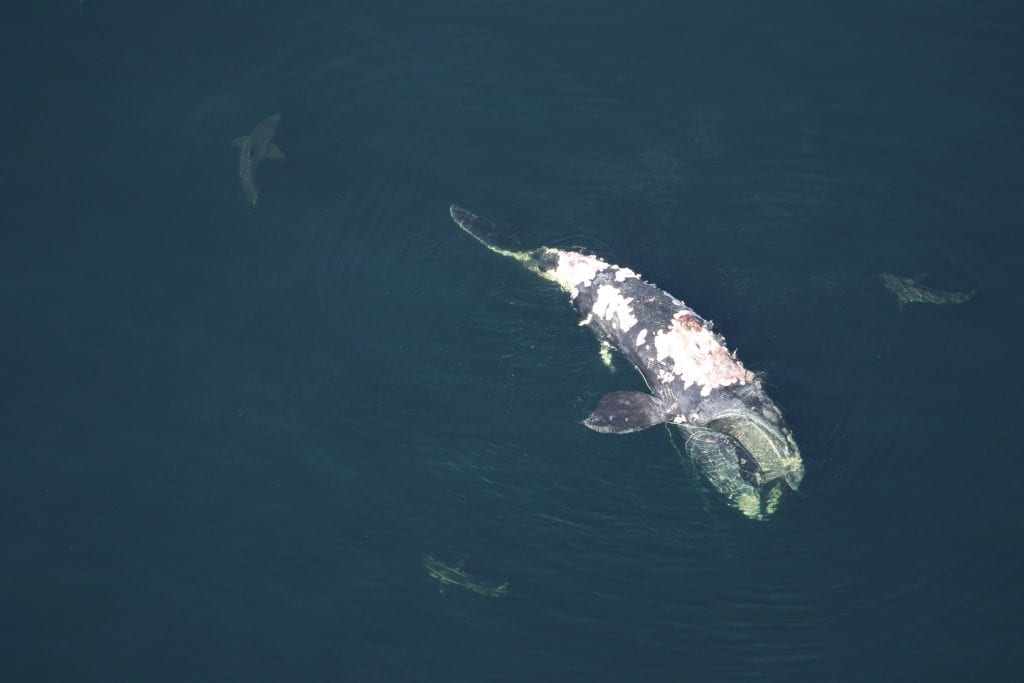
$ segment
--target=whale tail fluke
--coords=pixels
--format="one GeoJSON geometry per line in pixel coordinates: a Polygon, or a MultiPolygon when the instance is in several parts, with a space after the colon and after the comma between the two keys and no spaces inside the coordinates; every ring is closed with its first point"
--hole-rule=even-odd
{"type": "Polygon", "coordinates": [[[517,245],[509,244],[502,246],[495,242],[504,240],[507,244],[509,240],[506,235],[501,235],[497,226],[487,219],[482,218],[455,204],[451,204],[449,209],[451,217],[459,227],[490,250],[501,255],[513,258],[532,270],[537,270],[536,255],[534,251],[516,249],[517,245]]]}
{"type": "Polygon", "coordinates": [[[455,222],[465,231],[489,249],[505,256],[516,251],[513,247],[518,245],[500,245],[496,243],[502,240],[496,225],[490,221],[475,214],[453,203],[450,207],[450,214],[455,222]]]}

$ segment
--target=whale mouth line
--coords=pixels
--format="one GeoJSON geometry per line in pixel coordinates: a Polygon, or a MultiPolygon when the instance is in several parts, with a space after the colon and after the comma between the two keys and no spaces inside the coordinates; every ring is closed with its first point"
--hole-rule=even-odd
{"type": "Polygon", "coordinates": [[[755,485],[768,486],[781,479],[792,489],[796,491],[803,476],[802,461],[794,443],[786,432],[751,410],[745,409],[737,409],[724,412],[707,423],[706,427],[731,437],[753,460],[756,465],[755,485]]]}
{"type": "Polygon", "coordinates": [[[751,519],[765,521],[775,512],[785,488],[797,489],[803,474],[803,467],[798,450],[787,432],[751,409],[736,408],[721,412],[702,426],[689,426],[677,425],[686,434],[685,451],[706,481],[735,508],[751,519]]]}

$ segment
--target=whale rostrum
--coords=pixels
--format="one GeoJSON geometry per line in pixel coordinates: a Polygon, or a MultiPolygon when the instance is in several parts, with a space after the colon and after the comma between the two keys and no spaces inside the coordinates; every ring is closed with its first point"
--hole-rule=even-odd
{"type": "Polygon", "coordinates": [[[764,519],[775,511],[785,489],[798,490],[804,470],[799,449],[776,404],[765,394],[760,377],[746,369],[709,323],[680,300],[644,280],[631,269],[614,265],[582,252],[545,247],[524,251],[499,245],[495,225],[456,205],[450,206],[451,217],[465,231],[497,254],[515,259],[526,268],[559,285],[582,317],[581,325],[589,326],[601,342],[613,346],[639,371],[651,392],[619,391],[605,395],[583,424],[598,433],[623,434],[665,424],[682,432],[686,453],[707,482],[733,506],[752,519],[764,519]]]}

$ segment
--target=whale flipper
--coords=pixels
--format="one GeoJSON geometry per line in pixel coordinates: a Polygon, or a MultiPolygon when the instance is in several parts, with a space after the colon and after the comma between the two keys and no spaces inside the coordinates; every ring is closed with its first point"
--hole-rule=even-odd
{"type": "Polygon", "coordinates": [[[661,400],[652,395],[640,392],[623,391],[606,394],[592,414],[584,420],[585,426],[597,432],[619,434],[642,430],[665,422],[667,417],[665,408],[661,400]]]}
{"type": "Polygon", "coordinates": [[[246,135],[247,136],[241,136],[233,140],[231,147],[241,147],[250,141],[250,136],[246,135]]]}

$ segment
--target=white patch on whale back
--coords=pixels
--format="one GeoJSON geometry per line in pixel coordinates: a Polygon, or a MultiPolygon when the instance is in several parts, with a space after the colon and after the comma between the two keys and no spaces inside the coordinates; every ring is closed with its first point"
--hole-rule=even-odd
{"type": "Polygon", "coordinates": [[[615,278],[617,282],[622,282],[628,278],[632,278],[639,279],[639,275],[635,272],[628,268],[624,267],[616,267],[615,278]]]}
{"type": "Polygon", "coordinates": [[[636,339],[636,346],[639,347],[643,345],[646,339],[647,333],[648,335],[648,331],[646,328],[641,330],[636,339]]]}
{"type": "Polygon", "coordinates": [[[695,384],[700,386],[702,396],[708,396],[714,388],[752,381],[753,377],[728,351],[717,336],[712,332],[689,310],[682,310],[675,315],[669,328],[655,333],[654,342],[658,361],[667,363],[658,376],[663,381],[682,379],[686,389],[695,384]]]}
{"type": "Polygon", "coordinates": [[[604,284],[597,288],[597,295],[592,308],[592,312],[611,323],[615,323],[619,329],[625,332],[631,329],[638,322],[629,305],[634,299],[624,297],[614,285],[604,284]]]}
{"type": "Polygon", "coordinates": [[[557,267],[543,275],[558,283],[565,291],[569,292],[572,299],[576,298],[580,286],[590,286],[595,276],[599,273],[611,267],[609,264],[595,257],[576,252],[551,250],[558,254],[557,267]]]}
{"type": "Polygon", "coordinates": [[[591,323],[592,319],[592,314],[588,314],[585,318],[579,321],[578,325],[581,326],[585,326],[591,323]]]}
{"type": "Polygon", "coordinates": [[[600,346],[599,355],[603,363],[613,372],[615,371],[615,367],[613,363],[612,351],[614,347],[611,343],[606,340],[601,340],[600,346]]]}

